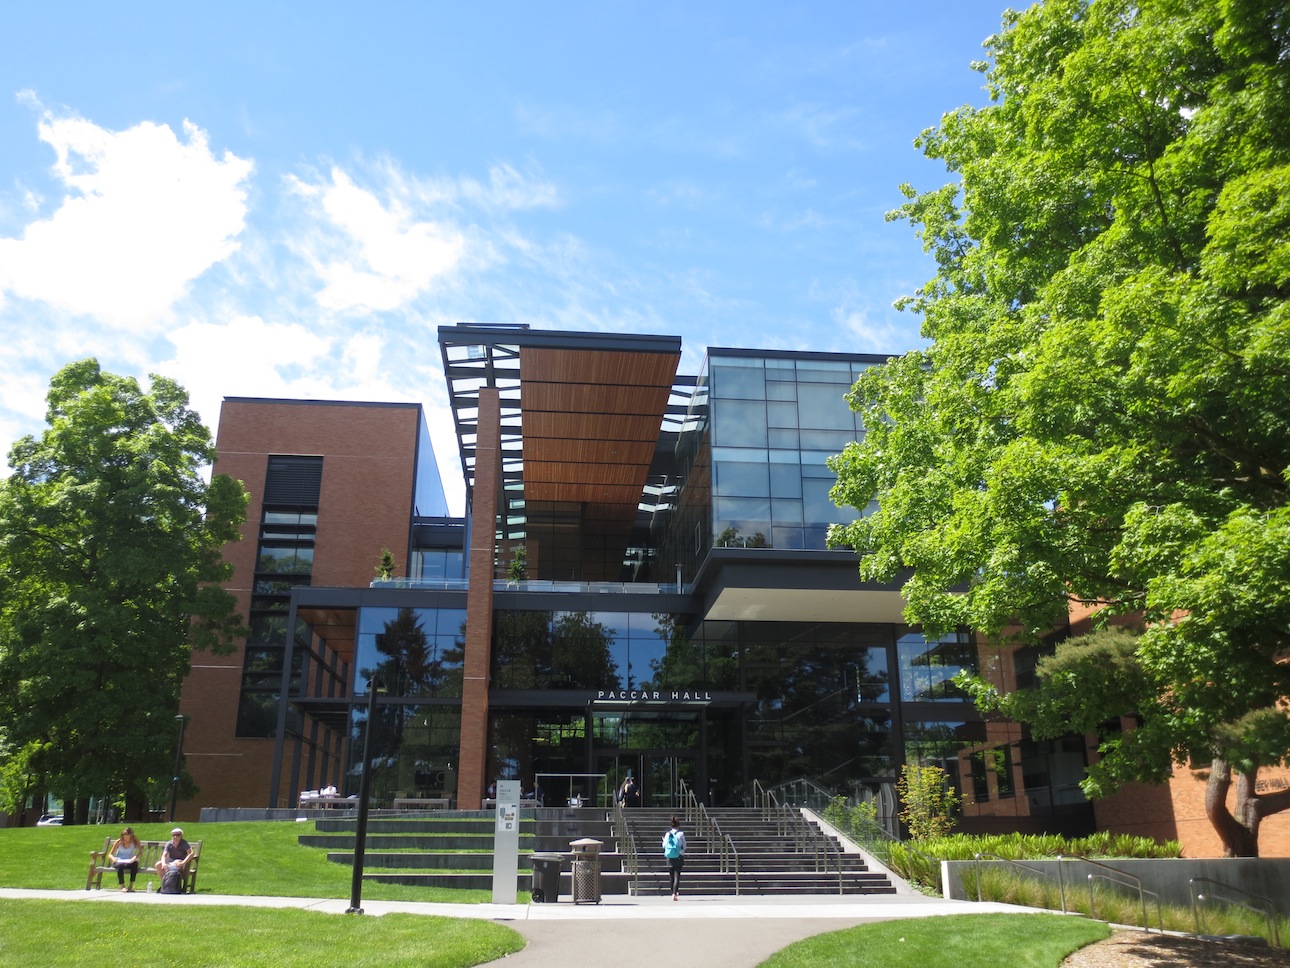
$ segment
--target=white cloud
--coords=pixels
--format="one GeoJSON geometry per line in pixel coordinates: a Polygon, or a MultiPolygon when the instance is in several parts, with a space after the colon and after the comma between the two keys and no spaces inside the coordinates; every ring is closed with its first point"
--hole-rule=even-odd
{"type": "Polygon", "coordinates": [[[460,192],[463,198],[487,208],[511,211],[530,208],[556,207],[560,200],[556,187],[550,182],[522,174],[511,165],[492,165],[489,170],[489,183],[485,185],[473,179],[462,179],[460,192]]]}
{"type": "Polygon", "coordinates": [[[199,412],[204,423],[214,431],[218,420],[220,404],[224,396],[282,397],[303,395],[317,388],[317,383],[300,377],[301,369],[312,367],[331,351],[331,341],[296,323],[269,323],[257,316],[241,315],[224,322],[192,321],[167,335],[174,348],[174,358],[154,364],[153,369],[172,377],[188,390],[192,407],[199,412]]]}
{"type": "Polygon", "coordinates": [[[320,226],[303,245],[324,284],[316,299],[327,309],[383,311],[399,308],[430,287],[437,278],[451,272],[462,258],[466,243],[460,232],[444,223],[415,219],[398,192],[390,192],[384,201],[371,191],[357,186],[342,169],[332,168],[330,183],[310,184],[296,177],[288,180],[298,193],[314,202],[333,232],[320,226]]]}
{"type": "MultiPolygon", "coordinates": [[[[38,126],[39,137],[57,154],[52,173],[67,189],[52,216],[27,224],[20,238],[0,238],[0,292],[40,301],[72,313],[92,315],[105,322],[132,329],[146,329],[162,320],[194,279],[236,250],[247,212],[246,182],[253,169],[252,163],[226,152],[221,159],[212,155],[205,133],[186,120],[182,140],[166,125],[144,122],[123,131],[111,131],[77,117],[57,117],[46,111],[38,126]]],[[[29,194],[29,205],[41,201],[29,194]]]]}
{"type": "Polygon", "coordinates": [[[875,313],[870,307],[841,305],[832,308],[829,313],[835,323],[855,338],[850,344],[861,352],[882,354],[887,353],[896,354],[906,352],[910,346],[909,325],[903,325],[891,316],[892,311],[888,310],[883,314],[875,313]]]}

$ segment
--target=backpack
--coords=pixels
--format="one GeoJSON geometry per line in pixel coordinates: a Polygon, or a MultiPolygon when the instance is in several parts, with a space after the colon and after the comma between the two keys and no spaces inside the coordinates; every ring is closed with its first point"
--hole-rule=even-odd
{"type": "Polygon", "coordinates": [[[167,868],[163,873],[159,890],[160,894],[182,894],[182,872],[176,869],[167,868]]]}
{"type": "Polygon", "coordinates": [[[672,859],[679,858],[682,854],[681,844],[679,839],[674,831],[669,831],[665,836],[663,845],[665,858],[672,859]]]}

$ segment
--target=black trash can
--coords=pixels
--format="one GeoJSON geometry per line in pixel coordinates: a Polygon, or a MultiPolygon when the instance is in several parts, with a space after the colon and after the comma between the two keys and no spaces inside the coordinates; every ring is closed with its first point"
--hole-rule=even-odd
{"type": "Polygon", "coordinates": [[[533,853],[531,857],[532,874],[531,889],[532,900],[537,903],[554,903],[558,901],[563,860],[563,856],[556,853],[533,853]]]}

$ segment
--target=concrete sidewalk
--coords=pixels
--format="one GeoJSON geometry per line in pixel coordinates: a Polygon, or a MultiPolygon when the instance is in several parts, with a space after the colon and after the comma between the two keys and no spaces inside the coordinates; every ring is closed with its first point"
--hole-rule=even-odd
{"type": "MultiPolygon", "coordinates": [[[[644,959],[659,959],[672,968],[753,968],[776,951],[806,937],[872,921],[969,913],[1024,912],[1032,910],[1003,904],[954,901],[912,895],[776,897],[685,896],[675,903],[668,897],[638,897],[605,895],[600,904],[575,904],[570,901],[543,904],[479,905],[394,901],[363,901],[364,916],[400,913],[494,920],[514,928],[524,936],[529,946],[505,960],[509,968],[639,968],[644,959]]],[[[231,905],[294,908],[342,915],[349,906],[348,899],[325,899],[215,895],[124,894],[117,891],[47,891],[0,889],[0,898],[44,898],[87,903],[156,904],[171,906],[231,905]]]]}

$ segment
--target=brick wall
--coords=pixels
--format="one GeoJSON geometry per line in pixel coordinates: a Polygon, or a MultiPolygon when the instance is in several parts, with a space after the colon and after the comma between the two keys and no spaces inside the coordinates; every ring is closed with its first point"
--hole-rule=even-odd
{"type": "MultiPolygon", "coordinates": [[[[217,437],[218,458],[213,471],[242,480],[251,496],[241,541],[225,548],[225,558],[235,569],[228,588],[236,594],[244,621],[249,611],[266,466],[269,455],[320,455],[324,458],[312,585],[363,586],[371,581],[383,545],[394,552],[397,574],[406,574],[420,408],[416,405],[397,405],[229,399],[223,404],[217,437]]],[[[201,806],[267,806],[274,740],[237,738],[235,731],[244,649],[241,644],[232,654],[220,656],[196,652],[183,692],[180,711],[190,717],[184,743],[188,768],[200,788],[195,800],[180,803],[177,816],[195,821],[201,806]]]]}

